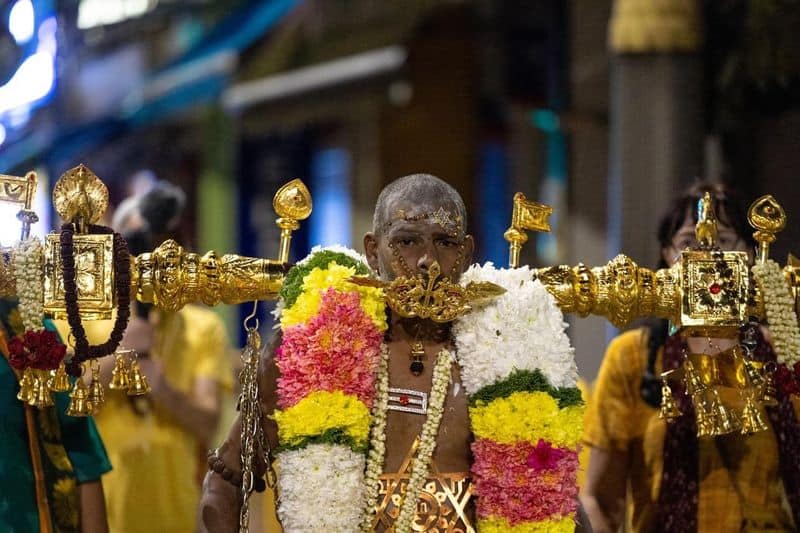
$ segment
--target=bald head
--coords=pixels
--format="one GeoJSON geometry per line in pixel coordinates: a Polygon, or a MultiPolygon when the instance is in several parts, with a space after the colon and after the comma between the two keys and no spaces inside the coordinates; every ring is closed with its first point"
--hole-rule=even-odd
{"type": "Polygon", "coordinates": [[[373,220],[373,232],[376,236],[380,236],[383,228],[392,220],[393,212],[397,205],[401,204],[414,206],[421,211],[433,211],[440,206],[453,211],[453,215],[460,216],[462,231],[466,232],[467,220],[466,209],[463,200],[458,192],[450,185],[439,178],[429,174],[414,174],[399,178],[387,185],[380,194],[376,203],[373,220]]]}

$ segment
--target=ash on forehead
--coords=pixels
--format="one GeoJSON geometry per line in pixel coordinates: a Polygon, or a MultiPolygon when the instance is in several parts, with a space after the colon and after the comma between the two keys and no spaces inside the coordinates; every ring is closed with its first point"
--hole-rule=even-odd
{"type": "Polygon", "coordinates": [[[399,178],[386,186],[380,194],[376,203],[373,220],[373,232],[378,236],[384,227],[393,220],[393,213],[389,211],[399,202],[404,202],[415,206],[417,208],[410,215],[416,214],[417,210],[421,212],[434,212],[441,208],[451,212],[453,218],[460,217],[460,227],[466,233],[467,221],[466,210],[463,200],[458,192],[451,186],[439,178],[428,174],[414,174],[399,178]]]}

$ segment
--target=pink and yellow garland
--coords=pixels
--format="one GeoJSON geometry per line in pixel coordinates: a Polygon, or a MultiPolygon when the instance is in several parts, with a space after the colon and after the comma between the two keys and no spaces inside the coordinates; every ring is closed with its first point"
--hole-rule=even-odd
{"type": "Polygon", "coordinates": [[[508,292],[485,307],[468,314],[457,322],[454,329],[464,384],[469,396],[471,426],[474,435],[472,477],[479,532],[574,532],[577,510],[577,485],[579,441],[582,430],[583,409],[579,391],[575,386],[577,378],[573,351],[566,336],[562,316],[555,302],[540,283],[532,280],[532,273],[526,268],[508,270],[487,266],[473,266],[461,281],[489,281],[505,287],[508,292]]]}

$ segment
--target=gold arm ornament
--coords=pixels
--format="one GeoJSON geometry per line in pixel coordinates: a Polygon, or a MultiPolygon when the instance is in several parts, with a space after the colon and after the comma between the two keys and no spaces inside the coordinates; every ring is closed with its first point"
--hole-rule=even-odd
{"type": "MultiPolygon", "coordinates": [[[[716,247],[716,222],[710,196],[706,196],[698,205],[697,237],[700,244],[696,249],[682,251],[679,261],[670,268],[656,271],[639,266],[627,256],[619,255],[604,266],[591,268],[581,264],[575,266],[561,265],[536,269],[535,275],[555,298],[562,311],[582,316],[595,315],[604,317],[617,327],[623,327],[635,319],[650,316],[668,319],[687,334],[716,337],[737,335],[739,327],[751,317],[763,319],[765,315],[762,295],[750,273],[748,257],[745,252],[723,251],[716,247]]],[[[756,200],[750,210],[750,219],[761,247],[759,257],[766,257],[769,244],[775,240],[774,233],[785,227],[785,213],[770,196],[756,200]]],[[[785,278],[797,303],[800,284],[797,261],[793,260],[784,270],[785,278]]]]}
{"type": "MultiPolygon", "coordinates": [[[[288,257],[292,233],[313,210],[310,192],[298,178],[284,185],[274,197],[273,204],[280,217],[276,222],[281,230],[279,260],[254,258],[232,254],[220,256],[212,250],[203,255],[189,252],[174,241],[168,240],[153,251],[131,259],[131,291],[141,302],[151,302],[162,309],[174,311],[190,303],[204,303],[209,305],[242,303],[248,301],[277,299],[288,264],[288,257]]],[[[108,234],[90,234],[84,232],[88,225],[101,219],[108,205],[108,192],[102,181],[84,165],[65,172],[54,188],[52,202],[64,220],[75,221],[79,230],[73,238],[80,316],[85,319],[109,319],[116,304],[114,289],[113,236],[108,234]]],[[[45,313],[56,318],[66,318],[59,234],[49,234],[45,240],[45,264],[44,269],[45,313]]],[[[0,287],[9,277],[5,260],[0,268],[0,287]]]]}
{"type": "Polygon", "coordinates": [[[177,310],[189,303],[202,303],[212,306],[220,303],[235,304],[252,301],[277,299],[287,269],[292,232],[299,228],[299,222],[309,217],[313,207],[310,193],[300,179],[294,179],[280,188],[274,197],[273,206],[279,217],[276,222],[281,231],[278,259],[274,260],[248,257],[234,254],[226,254],[221,257],[213,250],[203,255],[187,252],[172,239],[163,243],[151,253],[140,254],[133,262],[132,275],[132,286],[136,286],[136,298],[143,302],[152,302],[158,307],[169,310],[177,310]]]}

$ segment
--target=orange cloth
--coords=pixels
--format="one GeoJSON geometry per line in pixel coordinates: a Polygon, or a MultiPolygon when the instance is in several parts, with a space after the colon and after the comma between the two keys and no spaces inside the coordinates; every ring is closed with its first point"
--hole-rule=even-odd
{"type": "MultiPolygon", "coordinates": [[[[658,418],[658,410],[649,406],[640,398],[639,387],[647,362],[646,332],[642,330],[628,331],[614,339],[608,348],[586,412],[583,441],[589,446],[626,454],[628,470],[628,509],[626,521],[629,531],[648,531],[652,528],[663,468],[663,447],[666,423],[658,418]]],[[[783,489],[779,468],[776,438],[770,429],[750,436],[730,435],[700,441],[698,532],[742,531],[794,531],[790,514],[783,506],[783,489]]],[[[719,388],[722,399],[726,405],[740,406],[741,400],[734,389],[719,388]]],[[[660,373],[660,355],[655,369],[660,373]]]]}

